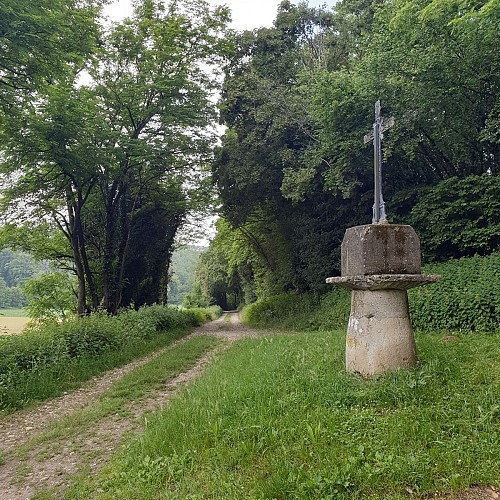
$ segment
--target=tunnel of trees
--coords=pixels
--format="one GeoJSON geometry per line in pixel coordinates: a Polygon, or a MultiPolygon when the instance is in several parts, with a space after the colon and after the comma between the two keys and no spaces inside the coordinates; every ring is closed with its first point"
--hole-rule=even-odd
{"type": "Polygon", "coordinates": [[[217,235],[199,262],[189,304],[217,303],[229,309],[267,295],[290,291],[322,291],[325,277],[339,273],[339,246],[346,228],[371,221],[373,190],[373,151],[362,139],[372,126],[374,101],[381,100],[383,115],[395,117],[395,125],[384,137],[384,193],[390,222],[411,223],[419,233],[426,262],[497,251],[500,244],[499,51],[500,8],[497,0],[342,0],[331,9],[309,7],[306,2],[281,1],[272,27],[242,32],[228,31],[229,13],[225,8],[211,8],[202,0],[171,2],[139,0],[131,17],[112,25],[101,22],[102,2],[4,0],[0,7],[0,106],[1,246],[22,250],[75,275],[78,314],[103,308],[113,315],[120,308],[166,301],[176,237],[190,215],[218,207],[217,235]],[[220,142],[215,125],[217,120],[226,128],[220,142]]]}

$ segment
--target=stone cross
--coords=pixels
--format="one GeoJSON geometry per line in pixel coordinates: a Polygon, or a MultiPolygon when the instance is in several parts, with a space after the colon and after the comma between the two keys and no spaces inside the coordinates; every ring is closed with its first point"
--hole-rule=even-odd
{"type": "Polygon", "coordinates": [[[374,142],[374,177],[375,183],[374,196],[373,217],[372,224],[383,223],[387,223],[385,209],[385,205],[382,194],[382,159],[381,142],[383,137],[383,133],[394,125],[395,121],[393,117],[389,118],[386,122],[381,116],[381,107],[379,99],[375,104],[375,121],[373,125],[373,132],[370,133],[364,136],[364,143],[366,144],[372,141],[374,142]]]}

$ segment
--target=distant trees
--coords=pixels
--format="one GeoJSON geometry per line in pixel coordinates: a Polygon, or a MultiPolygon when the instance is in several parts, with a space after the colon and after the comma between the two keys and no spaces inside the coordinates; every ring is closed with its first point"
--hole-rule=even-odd
{"type": "Polygon", "coordinates": [[[181,305],[186,295],[191,292],[194,281],[196,267],[199,261],[200,256],[206,248],[201,246],[189,245],[185,245],[176,249],[173,253],[169,270],[168,289],[168,304],[181,305]]]}
{"type": "Polygon", "coordinates": [[[47,267],[46,263],[37,261],[28,254],[23,252],[15,252],[7,248],[0,250],[0,308],[19,308],[24,307],[28,302],[22,287],[28,280],[37,274],[47,272],[47,267]]]}
{"type": "MultiPolygon", "coordinates": [[[[48,240],[57,230],[64,236],[66,251],[63,247],[56,258],[73,268],[77,278],[78,314],[101,307],[114,314],[121,306],[150,304],[161,299],[173,247],[174,236],[190,210],[196,210],[205,199],[198,191],[203,190],[206,166],[211,158],[212,133],[208,130],[215,117],[211,95],[217,85],[217,78],[210,69],[224,53],[223,33],[228,13],[223,9],[210,10],[204,0],[174,1],[167,5],[153,0],[136,2],[133,16],[99,35],[99,47],[85,61],[91,81],[85,85],[78,79],[81,66],[69,65],[52,80],[37,89],[36,99],[23,103],[19,112],[7,116],[2,138],[3,179],[7,187],[3,192],[5,231],[17,234],[8,224],[18,228],[24,224],[24,234],[34,229],[45,231],[48,240]]],[[[39,242],[24,236],[22,246],[35,250],[39,242]]]]}

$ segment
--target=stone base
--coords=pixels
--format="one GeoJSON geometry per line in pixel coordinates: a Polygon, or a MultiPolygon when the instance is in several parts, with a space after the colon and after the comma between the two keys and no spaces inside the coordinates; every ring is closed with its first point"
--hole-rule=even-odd
{"type": "Polygon", "coordinates": [[[409,318],[407,291],[391,289],[387,290],[352,290],[351,309],[346,340],[346,371],[355,372],[367,377],[373,375],[400,368],[407,368],[414,367],[417,362],[416,348],[411,325],[409,318]]]}

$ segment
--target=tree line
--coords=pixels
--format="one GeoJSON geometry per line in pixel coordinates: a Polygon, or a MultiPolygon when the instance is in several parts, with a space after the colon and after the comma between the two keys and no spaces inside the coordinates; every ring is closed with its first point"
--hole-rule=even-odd
{"type": "Polygon", "coordinates": [[[383,116],[395,116],[395,126],[383,136],[383,189],[390,223],[411,223],[420,235],[425,261],[436,261],[498,251],[500,240],[499,53],[496,47],[500,25],[500,7],[496,0],[343,0],[330,10],[282,1],[273,26],[236,34],[234,50],[227,63],[220,105],[221,120],[227,128],[211,170],[219,194],[222,218],[218,223],[218,233],[208,252],[202,257],[192,298],[195,302],[214,301],[227,308],[285,291],[323,290],[325,277],[339,273],[341,240],[347,227],[371,222],[373,187],[373,147],[363,145],[363,137],[372,129],[374,101],[381,100],[383,116]]]}
{"type": "Polygon", "coordinates": [[[325,277],[339,272],[339,245],[346,227],[370,222],[373,193],[373,152],[362,140],[373,124],[373,103],[380,98],[385,116],[395,116],[395,126],[384,136],[384,190],[390,222],[410,222],[421,236],[424,256],[428,261],[493,252],[500,244],[499,124],[497,35],[500,22],[500,11],[497,0],[343,0],[330,10],[282,0],[272,27],[240,32],[228,31],[229,11],[225,8],[210,8],[204,0],[138,0],[131,16],[116,24],[102,22],[102,0],[5,0],[0,7],[0,106],[1,246],[27,251],[40,260],[47,260],[76,276],[77,311],[81,315],[101,308],[113,314],[120,308],[162,302],[177,285],[170,269],[176,235],[191,213],[202,213],[217,203],[221,217],[216,238],[202,258],[188,303],[216,302],[228,308],[282,291],[322,290],[325,277]],[[216,120],[226,126],[221,145],[217,146],[216,120]],[[212,199],[215,185],[219,200],[212,199]]]}

